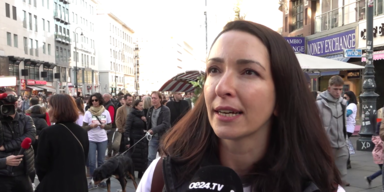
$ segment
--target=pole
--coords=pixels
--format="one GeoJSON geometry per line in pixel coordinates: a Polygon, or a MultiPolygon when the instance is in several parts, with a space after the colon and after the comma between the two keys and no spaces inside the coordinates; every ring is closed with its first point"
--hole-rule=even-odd
{"type": "Polygon", "coordinates": [[[75,74],[75,82],[76,96],[78,96],[78,88],[77,73],[77,62],[78,58],[77,45],[77,38],[75,37],[76,38],[75,45],[75,54],[76,52],[75,58],[76,62],[74,63],[76,63],[75,74]]]}
{"type": "Polygon", "coordinates": [[[362,118],[362,125],[359,133],[360,137],[357,142],[357,150],[362,151],[373,151],[374,145],[371,141],[371,137],[374,133],[376,121],[376,100],[379,95],[374,92],[376,88],[375,78],[374,74],[373,55],[373,17],[374,5],[373,0],[368,0],[367,3],[366,21],[367,25],[366,40],[366,61],[365,70],[363,76],[363,92],[360,96],[362,101],[361,105],[362,107],[361,120],[362,118]]]}

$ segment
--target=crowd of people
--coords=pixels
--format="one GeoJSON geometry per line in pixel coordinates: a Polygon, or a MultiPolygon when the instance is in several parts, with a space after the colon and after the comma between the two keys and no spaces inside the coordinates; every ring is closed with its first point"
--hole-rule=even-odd
{"type": "MultiPolygon", "coordinates": [[[[107,185],[103,182],[96,186],[92,181],[92,176],[95,169],[103,164],[105,160],[124,152],[131,146],[136,145],[130,150],[134,165],[134,170],[138,172],[138,177],[141,178],[151,161],[155,159],[157,153],[161,136],[184,115],[188,112],[192,106],[190,98],[191,94],[187,93],[174,92],[170,96],[166,96],[159,92],[153,92],[152,94],[139,96],[120,93],[114,97],[107,93],[103,94],[95,93],[87,97],[72,97],[66,94],[57,94],[46,98],[42,96],[23,97],[14,104],[17,113],[13,116],[13,122],[18,122],[19,131],[14,133],[4,131],[4,145],[0,147],[0,151],[7,151],[7,157],[0,160],[0,187],[6,191],[86,191],[98,187],[103,188],[107,185]],[[16,149],[20,148],[20,142],[27,137],[31,137],[33,146],[21,155],[16,155],[16,149]],[[147,131],[153,134],[153,138],[149,143],[146,139],[136,143],[144,137],[147,131]],[[109,136],[118,133],[120,139],[116,142],[109,136]],[[38,187],[34,183],[36,174],[39,181],[38,187]],[[119,145],[114,152],[114,145],[119,145]],[[12,144],[10,149],[8,142],[12,144]]],[[[9,122],[3,121],[3,129],[7,129],[4,125],[8,125],[10,130],[15,130],[9,122]]],[[[17,96],[13,90],[8,89],[6,94],[17,96]]]]}
{"type": "MultiPolygon", "coordinates": [[[[344,81],[339,75],[330,78],[327,90],[314,96],[308,89],[308,82],[291,47],[281,35],[262,25],[247,21],[240,20],[228,23],[214,41],[208,56],[203,90],[195,103],[191,102],[191,93],[174,92],[168,96],[156,91],[148,95],[119,94],[114,97],[107,93],[96,93],[84,98],[74,98],[66,94],[58,94],[45,98],[24,98],[24,102],[14,104],[18,108],[18,112],[2,121],[3,138],[0,142],[0,190],[33,192],[32,182],[36,173],[40,182],[35,191],[43,192],[52,191],[59,192],[63,191],[80,192],[107,185],[102,182],[96,186],[91,180],[93,172],[107,160],[130,149],[134,169],[141,179],[137,191],[141,192],[158,191],[187,191],[193,176],[200,168],[216,165],[220,165],[231,168],[241,179],[243,190],[247,192],[251,191],[266,192],[270,191],[341,192],[350,185],[346,179],[349,158],[348,138],[354,131],[357,108],[357,100],[353,92],[343,92],[344,81]],[[27,137],[31,138],[34,146],[21,155],[17,155],[22,140],[27,137]],[[151,140],[143,139],[147,134],[151,135],[151,140]]],[[[381,124],[373,138],[379,147],[384,134],[384,125],[381,124]]],[[[370,183],[378,173],[365,178],[370,183]]],[[[381,172],[383,161],[377,161],[381,172]]],[[[9,90],[7,94],[16,94],[9,90]]]]}

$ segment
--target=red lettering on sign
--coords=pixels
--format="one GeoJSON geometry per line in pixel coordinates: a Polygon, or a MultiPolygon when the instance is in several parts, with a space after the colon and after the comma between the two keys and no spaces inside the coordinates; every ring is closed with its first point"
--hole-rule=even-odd
{"type": "Polygon", "coordinates": [[[27,85],[35,85],[35,81],[33,80],[27,80],[27,85]]]}
{"type": "Polygon", "coordinates": [[[35,83],[35,84],[40,85],[46,85],[47,82],[45,81],[36,80],[35,83]]]}

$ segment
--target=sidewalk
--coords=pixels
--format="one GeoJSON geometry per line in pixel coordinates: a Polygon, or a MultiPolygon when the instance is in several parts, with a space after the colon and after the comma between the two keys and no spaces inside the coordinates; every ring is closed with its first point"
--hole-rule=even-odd
{"type": "MultiPolygon", "coordinates": [[[[356,151],[357,154],[351,155],[351,160],[352,168],[348,170],[347,181],[352,185],[344,188],[348,192],[382,192],[382,176],[377,177],[371,184],[371,188],[369,188],[367,183],[364,177],[370,175],[379,170],[378,165],[374,164],[371,152],[366,152],[356,151]]],[[[352,144],[356,147],[356,142],[359,137],[352,137],[351,140],[352,144]]]]}

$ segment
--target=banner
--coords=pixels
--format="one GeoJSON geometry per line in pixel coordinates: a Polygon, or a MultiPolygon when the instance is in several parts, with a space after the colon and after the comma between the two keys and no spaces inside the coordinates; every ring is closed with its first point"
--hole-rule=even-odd
{"type": "Polygon", "coordinates": [[[292,47],[294,51],[294,52],[305,53],[305,37],[284,37],[287,41],[292,47]]]}
{"type": "Polygon", "coordinates": [[[307,46],[307,54],[315,56],[327,55],[328,54],[339,53],[343,52],[344,49],[355,49],[356,47],[356,43],[355,30],[352,30],[345,32],[334,35],[329,36],[314,40],[308,41],[307,46]]]}

